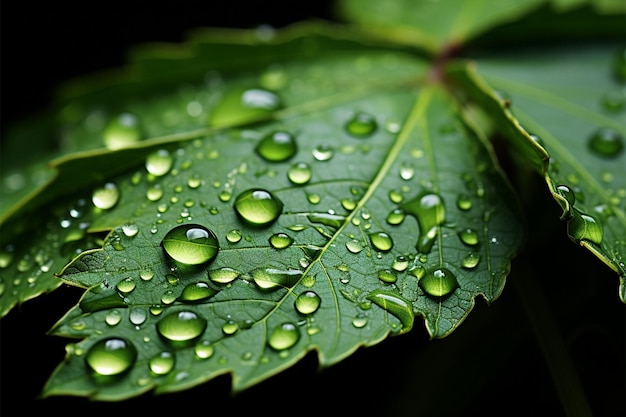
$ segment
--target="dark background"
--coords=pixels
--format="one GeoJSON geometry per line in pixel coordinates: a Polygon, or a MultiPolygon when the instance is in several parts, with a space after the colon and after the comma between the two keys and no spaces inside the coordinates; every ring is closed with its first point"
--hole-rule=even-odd
{"type": "MultiPolygon", "coordinates": [[[[545,195],[545,185],[537,178],[537,196],[524,202],[529,221],[530,239],[524,252],[512,263],[513,272],[500,299],[488,307],[481,299],[462,326],[448,338],[429,342],[417,319],[415,329],[405,336],[389,338],[377,346],[362,349],[329,369],[318,370],[316,358],[312,353],[295,366],[234,397],[229,392],[230,377],[224,376],[181,393],[154,397],[151,393],[122,403],[100,403],[72,397],[37,398],[45,382],[64,355],[64,347],[70,340],[45,335],[52,325],[77,301],[81,291],[67,287],[24,303],[0,321],[0,413],[3,417],[59,413],[91,416],[144,414],[154,415],[231,413],[235,415],[286,414],[292,415],[333,413],[354,416],[432,416],[439,415],[490,416],[564,415],[546,363],[525,316],[513,281],[528,279],[522,271],[533,270],[569,351],[596,416],[624,417],[624,306],[617,298],[617,277],[597,260],[568,240],[555,203],[545,195]],[[551,219],[547,224],[538,224],[535,219],[551,219]]],[[[4,1],[2,5],[1,115],[3,128],[9,122],[47,109],[56,85],[77,76],[122,65],[129,45],[152,41],[182,42],[188,29],[205,26],[252,28],[265,23],[278,28],[306,18],[332,19],[331,1],[248,1],[124,2],[118,1],[79,3],[4,1]]]]}

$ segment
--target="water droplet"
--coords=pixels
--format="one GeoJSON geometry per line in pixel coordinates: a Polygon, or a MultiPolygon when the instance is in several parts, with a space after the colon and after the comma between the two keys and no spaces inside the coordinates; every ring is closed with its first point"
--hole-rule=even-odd
{"type": "Polygon", "coordinates": [[[227,240],[231,243],[238,243],[242,238],[242,234],[240,230],[236,229],[233,229],[228,232],[226,236],[227,240]]]}
{"type": "Polygon", "coordinates": [[[397,256],[394,260],[392,264],[392,269],[396,271],[401,272],[405,271],[408,267],[409,263],[409,261],[405,256],[399,255],[401,256],[397,256]]]}
{"type": "Polygon", "coordinates": [[[205,331],[207,325],[207,321],[193,312],[189,311],[180,311],[178,312],[171,313],[159,319],[156,326],[158,333],[167,340],[173,342],[184,342],[196,339],[198,337],[205,331]]]}
{"type": "Polygon", "coordinates": [[[571,240],[579,244],[582,241],[589,241],[599,245],[602,241],[603,237],[603,228],[601,223],[592,216],[581,212],[574,208],[571,212],[572,216],[567,223],[567,232],[571,240]]]}
{"type": "Polygon", "coordinates": [[[291,133],[283,131],[275,131],[262,138],[255,149],[258,154],[267,161],[276,162],[280,162],[285,161],[293,157],[297,151],[297,146],[295,138],[291,133]]]}
{"type": "Polygon", "coordinates": [[[393,225],[397,225],[401,224],[404,221],[405,217],[405,211],[399,208],[395,208],[397,209],[392,210],[387,216],[386,220],[388,224],[393,225]]]}
{"type": "Polygon", "coordinates": [[[158,201],[163,195],[163,190],[159,184],[155,184],[154,186],[149,187],[146,193],[146,197],[151,201],[158,201]]]}
{"type": "Polygon", "coordinates": [[[131,145],[141,140],[141,135],[142,137],[140,122],[136,115],[128,112],[124,112],[111,120],[107,125],[104,131],[103,140],[106,147],[113,150],[123,148],[131,145]]]}
{"type": "Polygon", "coordinates": [[[164,351],[154,356],[149,360],[149,364],[150,370],[154,373],[158,375],[165,375],[169,373],[174,367],[175,363],[175,358],[174,354],[170,352],[164,351]]]}
{"type": "Polygon", "coordinates": [[[209,279],[214,282],[222,284],[227,284],[231,282],[240,276],[241,272],[232,268],[228,267],[224,267],[216,269],[210,270],[208,273],[209,279]]]}
{"type": "Polygon", "coordinates": [[[393,246],[393,241],[390,235],[384,232],[378,232],[374,233],[369,234],[370,241],[374,249],[380,252],[387,252],[391,250],[393,246]]]}
{"type": "Polygon", "coordinates": [[[410,331],[413,326],[414,318],[414,314],[410,302],[402,297],[392,292],[384,290],[374,290],[368,294],[366,298],[385,310],[399,319],[402,324],[401,334],[410,331]]]}
{"type": "Polygon", "coordinates": [[[170,230],[165,236],[161,244],[166,254],[176,261],[188,265],[198,265],[207,263],[211,261],[216,257],[219,250],[219,243],[214,233],[203,226],[195,224],[178,225],[170,230]]]}
{"type": "Polygon", "coordinates": [[[403,210],[407,213],[415,217],[419,226],[419,234],[418,241],[416,246],[419,252],[428,253],[431,249],[438,231],[438,226],[442,224],[445,220],[445,207],[442,198],[436,193],[426,192],[421,194],[416,198],[402,205],[403,210]]]}
{"type": "Polygon", "coordinates": [[[235,333],[239,330],[239,326],[237,322],[231,320],[227,320],[222,326],[222,332],[226,335],[231,335],[235,333]]]}
{"type": "Polygon", "coordinates": [[[246,89],[232,90],[222,98],[219,104],[215,107],[210,115],[209,121],[210,125],[217,126],[233,125],[238,124],[261,120],[267,117],[274,111],[282,108],[282,101],[279,96],[272,92],[267,90],[256,88],[246,89]]]}
{"type": "Polygon", "coordinates": [[[476,254],[478,253],[471,252],[464,257],[462,261],[462,265],[464,268],[471,269],[475,268],[478,264],[480,260],[480,255],[476,254]]]}
{"type": "Polygon", "coordinates": [[[362,328],[366,326],[368,322],[368,320],[367,315],[363,313],[359,313],[358,315],[353,318],[352,323],[355,328],[362,328]]]}
{"type": "Polygon", "coordinates": [[[119,190],[116,184],[110,182],[105,184],[101,187],[95,189],[92,195],[92,201],[95,207],[106,210],[111,208],[115,206],[119,200],[120,194],[119,190]]]}
{"type": "Polygon", "coordinates": [[[318,223],[323,224],[330,227],[336,228],[340,228],[345,221],[345,216],[327,213],[314,213],[307,215],[308,220],[313,223],[318,223]]]}
{"type": "Polygon", "coordinates": [[[457,202],[457,207],[461,210],[466,211],[471,209],[473,204],[471,199],[468,195],[464,194],[463,194],[458,197],[457,202]]]}
{"type": "Polygon", "coordinates": [[[403,163],[400,168],[400,176],[403,180],[407,180],[407,181],[413,178],[415,174],[415,170],[413,166],[409,163],[403,163]]]}
{"type": "Polygon", "coordinates": [[[125,293],[129,293],[133,291],[136,287],[136,284],[133,278],[129,277],[122,280],[117,283],[116,287],[120,292],[125,293]]]}
{"type": "Polygon", "coordinates": [[[313,291],[306,291],[297,296],[295,303],[295,307],[298,312],[305,315],[309,315],[315,313],[319,308],[321,304],[321,299],[318,294],[313,291]]]}
{"type": "Polygon", "coordinates": [[[356,208],[357,204],[353,199],[347,198],[345,198],[340,201],[340,202],[343,208],[348,211],[352,211],[356,208]]]}
{"type": "Polygon", "coordinates": [[[256,226],[265,226],[270,224],[276,220],[282,212],[283,202],[270,192],[262,189],[249,189],[239,194],[234,203],[234,208],[239,217],[251,225],[256,226]]]}
{"type": "Polygon", "coordinates": [[[400,192],[396,190],[391,190],[390,192],[389,190],[388,196],[391,202],[398,204],[402,202],[404,198],[403,194],[400,192]]]}
{"type": "Polygon", "coordinates": [[[213,356],[215,350],[213,345],[208,341],[207,340],[203,340],[198,342],[195,346],[194,351],[197,357],[201,359],[207,359],[213,356]]]}
{"type": "Polygon", "coordinates": [[[202,184],[202,179],[199,175],[195,174],[194,174],[189,177],[187,182],[187,186],[192,189],[196,189],[200,187],[202,184]]]}
{"type": "Polygon", "coordinates": [[[434,268],[427,271],[421,279],[419,279],[418,284],[425,293],[433,297],[444,297],[450,294],[458,287],[458,283],[456,277],[452,272],[445,268],[434,268]]]}
{"type": "Polygon", "coordinates": [[[476,231],[470,228],[466,228],[459,231],[459,236],[462,242],[470,246],[474,246],[478,244],[478,235],[476,231]]]}
{"type": "Polygon", "coordinates": [[[291,165],[287,173],[288,180],[296,185],[302,185],[307,183],[311,180],[312,174],[310,166],[304,162],[298,162],[291,165]]]}
{"type": "Polygon", "coordinates": [[[145,309],[139,307],[135,307],[133,308],[132,308],[129,314],[129,321],[133,324],[137,326],[141,325],[142,324],[146,321],[147,317],[147,313],[145,309]]]}
{"type": "Polygon", "coordinates": [[[588,143],[590,150],[597,155],[604,157],[616,157],[623,151],[624,145],[624,140],[620,133],[611,128],[601,128],[592,134],[588,143]]]}
{"type": "Polygon", "coordinates": [[[283,288],[289,288],[296,284],[303,274],[300,270],[290,269],[283,270],[272,268],[265,268],[261,267],[249,272],[252,278],[259,288],[267,290],[275,289],[280,287],[283,288]]]}
{"type": "Polygon", "coordinates": [[[288,247],[293,243],[293,239],[285,233],[278,233],[272,235],[268,240],[271,246],[276,249],[284,249],[288,247]]]}
{"type": "Polygon", "coordinates": [[[315,193],[309,193],[311,194],[307,194],[307,198],[308,202],[315,205],[319,204],[321,200],[321,196],[319,194],[315,193]]]}
{"type": "Polygon", "coordinates": [[[145,165],[147,171],[151,174],[155,176],[162,176],[166,174],[171,170],[173,163],[173,157],[169,151],[165,149],[160,149],[150,153],[146,158],[145,165]]]}
{"type": "Polygon", "coordinates": [[[298,329],[295,324],[287,322],[275,327],[271,333],[268,338],[268,342],[269,346],[276,350],[281,351],[290,348],[296,344],[300,338],[300,333],[298,329]]]}
{"type": "Polygon", "coordinates": [[[352,253],[356,253],[354,254],[361,252],[364,248],[362,244],[358,241],[353,239],[346,242],[346,248],[352,253]]]}
{"type": "Polygon", "coordinates": [[[189,302],[191,303],[204,301],[212,297],[219,292],[219,291],[211,287],[208,283],[200,281],[200,282],[193,283],[187,284],[180,295],[179,299],[184,302],[189,302]]]}
{"type": "Polygon", "coordinates": [[[620,47],[619,51],[616,54],[612,64],[612,69],[613,75],[616,81],[623,84],[626,83],[626,48],[620,47]]]}
{"type": "Polygon", "coordinates": [[[312,153],[314,158],[318,161],[326,161],[330,160],[333,156],[334,154],[334,150],[332,146],[324,144],[322,144],[313,149],[312,153]]]}
{"type": "Polygon", "coordinates": [[[122,319],[122,315],[119,310],[112,310],[107,313],[107,314],[105,318],[105,322],[110,326],[114,326],[120,323],[122,319]]]}
{"type": "Polygon", "coordinates": [[[137,235],[138,231],[139,230],[137,225],[136,224],[132,222],[127,222],[129,223],[125,223],[122,227],[122,232],[123,232],[125,236],[130,237],[137,235]]]}
{"type": "Polygon", "coordinates": [[[389,269],[383,269],[378,272],[378,278],[382,281],[386,283],[394,283],[397,281],[397,277],[394,271],[393,271],[389,269]]]}
{"type": "Polygon", "coordinates": [[[176,297],[173,291],[171,290],[166,290],[161,297],[161,301],[162,303],[167,305],[172,304],[175,300],[176,302],[176,297]]]}
{"type": "Polygon", "coordinates": [[[626,95],[624,91],[618,90],[610,91],[603,95],[601,103],[602,103],[602,107],[606,112],[616,113],[620,112],[626,108],[626,95]]]}
{"type": "Polygon", "coordinates": [[[93,370],[101,375],[118,375],[130,369],[135,363],[137,356],[137,351],[133,344],[124,338],[113,337],[100,340],[90,347],[85,356],[86,364],[93,370]]]}
{"type": "Polygon", "coordinates": [[[362,112],[358,112],[346,123],[345,128],[347,132],[351,135],[355,137],[363,138],[371,136],[375,132],[377,128],[377,122],[374,116],[370,114],[362,112]]]}

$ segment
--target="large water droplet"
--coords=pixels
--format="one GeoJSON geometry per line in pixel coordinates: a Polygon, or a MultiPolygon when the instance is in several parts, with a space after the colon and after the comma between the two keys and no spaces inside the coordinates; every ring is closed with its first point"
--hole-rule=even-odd
{"type": "Polygon", "coordinates": [[[268,338],[268,344],[274,349],[280,351],[290,348],[296,344],[300,338],[300,333],[298,329],[295,324],[287,322],[275,327],[271,333],[268,338]]]}
{"type": "Polygon", "coordinates": [[[219,249],[219,243],[214,233],[210,230],[203,226],[195,224],[187,224],[174,227],[165,236],[161,244],[167,255],[176,261],[188,265],[199,265],[207,263],[211,261],[217,256],[219,249]]]}
{"type": "Polygon", "coordinates": [[[293,243],[293,239],[285,233],[277,233],[272,235],[268,240],[271,246],[276,249],[284,249],[288,247],[293,243]]]}
{"type": "Polygon", "coordinates": [[[234,208],[239,217],[251,225],[256,226],[263,226],[268,225],[275,221],[281,213],[283,208],[283,202],[270,192],[262,189],[249,189],[239,194],[234,203],[234,208]]]}
{"type": "Polygon", "coordinates": [[[397,225],[401,224],[404,221],[405,217],[405,211],[399,208],[396,208],[391,211],[387,216],[386,220],[388,224],[393,225],[397,225]]]}
{"type": "Polygon", "coordinates": [[[391,236],[384,232],[378,232],[374,233],[370,233],[369,236],[371,244],[374,249],[380,252],[387,252],[391,250],[393,246],[393,242],[391,236]]]}
{"type": "Polygon", "coordinates": [[[255,88],[247,89],[232,90],[222,98],[221,102],[215,107],[210,115],[209,121],[210,125],[217,126],[231,125],[251,122],[261,120],[267,117],[274,111],[282,107],[282,100],[274,93],[267,90],[255,88]]]}
{"type": "Polygon", "coordinates": [[[304,162],[299,162],[292,165],[291,166],[288,171],[287,174],[289,181],[296,185],[302,185],[307,183],[311,180],[312,174],[310,166],[304,162]]]}
{"type": "Polygon", "coordinates": [[[283,270],[274,268],[265,268],[261,267],[249,272],[252,278],[259,288],[269,290],[279,288],[289,288],[296,284],[303,274],[300,270],[288,269],[283,270]]]}
{"type": "Polygon", "coordinates": [[[167,340],[173,342],[184,342],[193,340],[200,336],[205,330],[207,325],[207,321],[193,312],[189,311],[180,311],[178,312],[170,313],[159,320],[156,326],[158,333],[167,340]]]}
{"type": "Polygon", "coordinates": [[[437,194],[430,192],[426,192],[421,194],[416,198],[403,204],[401,207],[406,213],[415,217],[419,226],[419,235],[416,247],[419,252],[426,253],[430,252],[438,231],[438,226],[442,224],[445,220],[445,207],[442,198],[437,194]]]}
{"type": "Polygon", "coordinates": [[[111,120],[107,125],[104,131],[103,139],[106,147],[113,150],[123,148],[132,145],[141,140],[141,135],[142,137],[140,122],[136,115],[128,112],[124,112],[111,120]]]}
{"type": "Polygon", "coordinates": [[[258,154],[267,161],[276,162],[280,162],[285,161],[293,157],[297,151],[297,146],[295,138],[291,133],[283,131],[276,131],[265,136],[258,144],[255,149],[258,154]]]}
{"type": "Polygon", "coordinates": [[[603,157],[616,157],[624,150],[624,140],[621,134],[614,129],[610,128],[601,128],[592,134],[588,143],[590,150],[596,154],[603,157]]]}
{"type": "Polygon", "coordinates": [[[200,281],[201,282],[191,283],[186,285],[181,294],[179,298],[181,301],[191,303],[204,301],[210,298],[219,292],[219,291],[211,287],[208,283],[200,281]]]}
{"type": "Polygon", "coordinates": [[[345,127],[347,132],[351,135],[355,137],[363,138],[371,136],[375,132],[377,128],[377,122],[374,116],[370,114],[362,112],[358,112],[346,123],[345,127]]]}
{"type": "Polygon", "coordinates": [[[412,329],[414,320],[414,314],[410,302],[402,297],[392,292],[384,290],[374,290],[367,295],[367,299],[397,317],[402,324],[402,328],[399,333],[406,333],[412,329]]]}
{"type": "Polygon", "coordinates": [[[318,294],[313,291],[306,291],[297,296],[295,303],[295,307],[298,312],[302,314],[307,315],[315,313],[319,308],[321,304],[321,299],[318,294]]]}
{"type": "Polygon", "coordinates": [[[228,267],[217,268],[219,269],[210,270],[208,273],[209,279],[214,282],[221,284],[227,284],[231,282],[240,276],[241,272],[232,268],[228,267]]]}
{"type": "Polygon", "coordinates": [[[85,356],[85,361],[90,368],[101,375],[118,375],[130,369],[135,363],[137,356],[137,351],[133,344],[124,338],[113,337],[100,340],[92,345],[85,356]]]}
{"type": "Polygon", "coordinates": [[[159,149],[151,153],[146,157],[145,166],[147,171],[151,174],[155,176],[162,176],[168,173],[172,167],[173,163],[173,157],[169,151],[165,149],[159,149]]]}
{"type": "Polygon", "coordinates": [[[93,191],[92,197],[92,201],[95,207],[106,210],[111,208],[115,206],[119,200],[120,194],[119,190],[115,183],[109,182],[98,188],[93,191]]]}
{"type": "Polygon", "coordinates": [[[150,370],[154,373],[158,375],[165,375],[171,371],[174,367],[175,363],[175,358],[174,354],[170,352],[164,351],[154,356],[150,359],[149,364],[150,370]]]}
{"type": "Polygon", "coordinates": [[[452,272],[445,268],[434,268],[427,271],[421,279],[419,279],[418,284],[425,293],[433,297],[444,297],[450,294],[458,287],[458,283],[456,277],[452,272]]]}
{"type": "Polygon", "coordinates": [[[378,277],[382,282],[387,283],[389,284],[394,283],[397,281],[397,276],[395,272],[393,270],[389,269],[383,269],[378,272],[378,277]]]}
{"type": "Polygon", "coordinates": [[[574,242],[578,243],[582,241],[589,241],[599,245],[602,241],[603,237],[603,229],[602,224],[593,217],[587,214],[583,213],[576,209],[571,210],[572,215],[567,224],[567,232],[569,236],[574,242]]]}

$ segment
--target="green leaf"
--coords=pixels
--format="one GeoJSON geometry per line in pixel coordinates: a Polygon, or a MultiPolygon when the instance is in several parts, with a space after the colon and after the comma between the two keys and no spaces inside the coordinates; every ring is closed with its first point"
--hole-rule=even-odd
{"type": "Polygon", "coordinates": [[[569,50],[547,48],[530,51],[516,51],[515,55],[506,55],[478,61],[476,71],[468,73],[462,68],[456,74],[463,78],[472,96],[501,116],[499,125],[506,136],[545,179],[550,192],[563,211],[560,219],[567,221],[567,233],[574,242],[586,248],[618,274],[620,281],[620,298],[626,302],[624,283],[626,251],[626,216],[624,207],[626,186],[626,154],[624,148],[626,133],[626,117],[623,89],[624,77],[618,73],[623,66],[623,46],[612,44],[594,44],[569,50]]]}
{"type": "Polygon", "coordinates": [[[87,196],[107,182],[106,192],[85,215],[87,237],[110,230],[101,249],[85,250],[59,273],[62,281],[88,289],[80,301],[50,332],[77,339],[44,388],[44,395],[79,395],[104,400],[124,399],[151,390],[170,392],[188,388],[230,372],[235,392],[246,388],[290,366],[314,349],[323,368],[338,362],[362,346],[377,344],[388,336],[406,333],[421,316],[431,337],[446,337],[466,318],[479,294],[489,302],[500,296],[511,261],[525,239],[518,204],[495,162],[483,133],[441,86],[421,84],[428,67],[414,56],[373,48],[336,53],[332,50],[306,58],[285,58],[259,70],[252,59],[250,71],[223,74],[219,84],[187,81],[187,102],[204,101],[196,121],[189,123],[189,107],[162,103],[178,103],[174,92],[149,101],[132,100],[126,109],[149,123],[158,138],[124,149],[99,151],[58,162],[59,175],[83,185],[82,179],[70,179],[77,169],[98,172],[96,165],[114,164],[118,157],[146,154],[134,167],[116,175],[112,170],[82,193],[87,196]],[[200,121],[208,123],[226,102],[232,115],[241,111],[228,95],[253,90],[276,94],[280,104],[249,117],[231,118],[225,127],[197,129],[200,121]],[[181,245],[198,252],[201,265],[182,265],[167,254],[181,245]],[[103,356],[94,352],[108,350],[121,357],[100,367],[103,356]],[[280,150],[287,136],[296,143],[295,155],[280,150]],[[183,232],[167,233],[180,226],[195,229],[188,243],[183,232]],[[166,117],[174,121],[160,136],[158,126],[166,117]],[[254,212],[256,203],[264,207],[262,212],[254,212]],[[277,131],[282,133],[281,140],[272,139],[277,131]],[[258,200],[248,190],[259,190],[258,200]],[[283,80],[268,86],[267,80],[283,80]],[[216,240],[219,250],[213,259],[216,240]]]}

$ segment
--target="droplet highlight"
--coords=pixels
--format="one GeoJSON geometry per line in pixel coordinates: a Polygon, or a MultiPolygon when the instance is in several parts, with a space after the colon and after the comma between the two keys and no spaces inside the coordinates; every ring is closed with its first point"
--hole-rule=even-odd
{"type": "Polygon", "coordinates": [[[291,133],[283,131],[276,131],[270,133],[261,139],[255,149],[258,155],[267,161],[274,162],[280,162],[285,161],[291,158],[296,154],[298,149],[295,137],[291,133]]]}
{"type": "Polygon", "coordinates": [[[282,212],[283,206],[282,201],[269,191],[261,189],[248,189],[238,195],[234,203],[234,209],[240,218],[250,225],[255,226],[265,226],[275,222],[282,212]]]}
{"type": "Polygon", "coordinates": [[[169,257],[178,262],[187,265],[198,265],[205,264],[215,259],[219,250],[219,243],[215,234],[210,230],[203,226],[196,224],[187,224],[174,227],[165,236],[161,244],[165,252],[169,257]]]}
{"type": "Polygon", "coordinates": [[[85,356],[85,361],[88,366],[98,374],[107,376],[120,374],[131,368],[135,363],[137,356],[137,351],[133,344],[124,338],[114,337],[100,340],[90,347],[85,356]]]}

